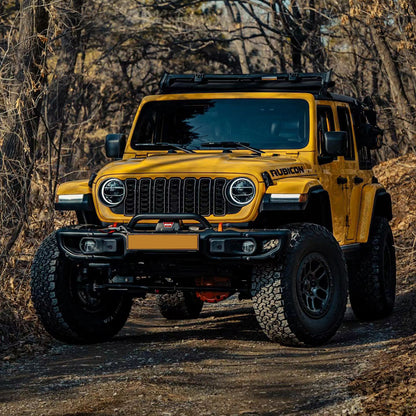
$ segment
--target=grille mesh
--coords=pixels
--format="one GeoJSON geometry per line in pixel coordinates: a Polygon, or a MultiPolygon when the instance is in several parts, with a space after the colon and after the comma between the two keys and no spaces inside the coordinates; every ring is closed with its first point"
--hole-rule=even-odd
{"type": "Polygon", "coordinates": [[[202,178],[198,179],[189,177],[184,179],[178,178],[154,178],[128,179],[125,181],[126,185],[126,197],[124,203],[124,212],[126,216],[132,216],[137,214],[154,213],[197,213],[204,216],[214,215],[219,216],[227,215],[227,204],[224,198],[224,191],[228,181],[224,178],[202,178]]]}

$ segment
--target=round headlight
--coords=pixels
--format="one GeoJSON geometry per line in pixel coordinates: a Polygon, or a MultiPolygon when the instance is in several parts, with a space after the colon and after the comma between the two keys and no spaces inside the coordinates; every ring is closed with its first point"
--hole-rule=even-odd
{"type": "Polygon", "coordinates": [[[101,186],[101,190],[100,192],[102,201],[109,206],[115,206],[119,204],[124,200],[125,194],[125,187],[123,182],[119,179],[113,178],[114,179],[109,179],[104,182],[101,186]]]}
{"type": "Polygon", "coordinates": [[[231,181],[228,186],[227,191],[227,198],[230,203],[234,205],[241,206],[247,205],[254,199],[256,190],[254,183],[250,179],[246,178],[236,178],[231,181]]]}

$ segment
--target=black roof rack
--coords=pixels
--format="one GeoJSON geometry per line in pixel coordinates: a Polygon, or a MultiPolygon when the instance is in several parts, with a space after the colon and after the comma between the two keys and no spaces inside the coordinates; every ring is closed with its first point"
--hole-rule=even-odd
{"type": "Polygon", "coordinates": [[[327,89],[334,86],[335,82],[331,80],[332,70],[321,73],[287,73],[265,74],[230,75],[208,74],[173,74],[165,73],[162,78],[160,84],[160,93],[208,92],[262,91],[279,92],[291,91],[306,92],[325,96],[328,94],[327,89]]]}

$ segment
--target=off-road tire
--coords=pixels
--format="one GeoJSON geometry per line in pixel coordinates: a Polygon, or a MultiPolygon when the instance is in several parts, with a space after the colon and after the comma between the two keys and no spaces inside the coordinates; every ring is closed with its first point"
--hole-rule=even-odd
{"type": "Polygon", "coordinates": [[[173,320],[194,319],[198,317],[203,307],[203,302],[197,297],[195,293],[191,292],[175,291],[177,292],[162,294],[157,296],[157,302],[161,315],[169,320],[173,320]]]}
{"type": "Polygon", "coordinates": [[[131,298],[121,294],[108,293],[99,295],[95,298],[88,298],[85,291],[80,291],[79,280],[79,267],[64,256],[59,250],[55,233],[51,233],[42,243],[34,257],[31,270],[31,292],[34,305],[38,315],[46,330],[55,338],[66,343],[74,343],[78,344],[99,342],[107,340],[114,336],[124,325],[130,313],[132,302],[131,298]]]}
{"type": "Polygon", "coordinates": [[[380,217],[374,217],[370,231],[369,240],[362,249],[360,261],[354,265],[351,265],[349,272],[350,276],[349,281],[350,298],[351,306],[356,317],[361,320],[373,320],[383,318],[391,314],[395,301],[396,275],[396,261],[393,237],[390,226],[386,218],[380,217]]]}
{"type": "Polygon", "coordinates": [[[252,284],[251,289],[255,313],[259,323],[264,332],[270,340],[286,345],[320,345],[328,341],[335,333],[341,324],[345,313],[348,286],[345,260],[339,245],[331,233],[324,227],[313,224],[306,223],[285,226],[290,230],[289,241],[280,261],[273,261],[253,267],[252,284]]]}

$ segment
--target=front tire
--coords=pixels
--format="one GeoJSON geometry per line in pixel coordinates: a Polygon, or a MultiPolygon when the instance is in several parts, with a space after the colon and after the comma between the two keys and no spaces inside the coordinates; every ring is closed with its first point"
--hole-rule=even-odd
{"type": "Polygon", "coordinates": [[[177,292],[161,294],[157,296],[157,301],[160,312],[162,316],[169,320],[173,320],[194,319],[198,318],[203,306],[203,302],[198,298],[194,292],[190,292],[176,291],[177,292]]]}
{"type": "Polygon", "coordinates": [[[347,298],[347,274],[345,261],[341,249],[331,233],[324,227],[313,224],[297,224],[286,227],[290,229],[290,239],[281,263],[271,262],[253,267],[252,288],[252,296],[257,319],[261,327],[270,340],[286,345],[320,345],[328,341],[335,333],[341,324],[344,316],[347,298]]]}
{"type": "Polygon", "coordinates": [[[380,217],[375,217],[371,227],[369,239],[362,252],[360,262],[356,265],[351,265],[350,274],[350,298],[351,306],[356,317],[361,320],[373,320],[383,318],[391,314],[395,301],[396,275],[396,261],[393,237],[390,226],[386,218],[380,217]]]}
{"type": "Polygon", "coordinates": [[[33,303],[41,321],[46,329],[54,338],[67,343],[91,343],[104,341],[109,339],[119,332],[124,325],[130,313],[132,302],[131,298],[121,294],[97,293],[91,289],[95,278],[100,278],[98,271],[96,276],[84,276],[80,271],[80,267],[69,260],[59,251],[55,233],[51,233],[42,243],[34,257],[31,270],[31,290],[33,303]]]}

